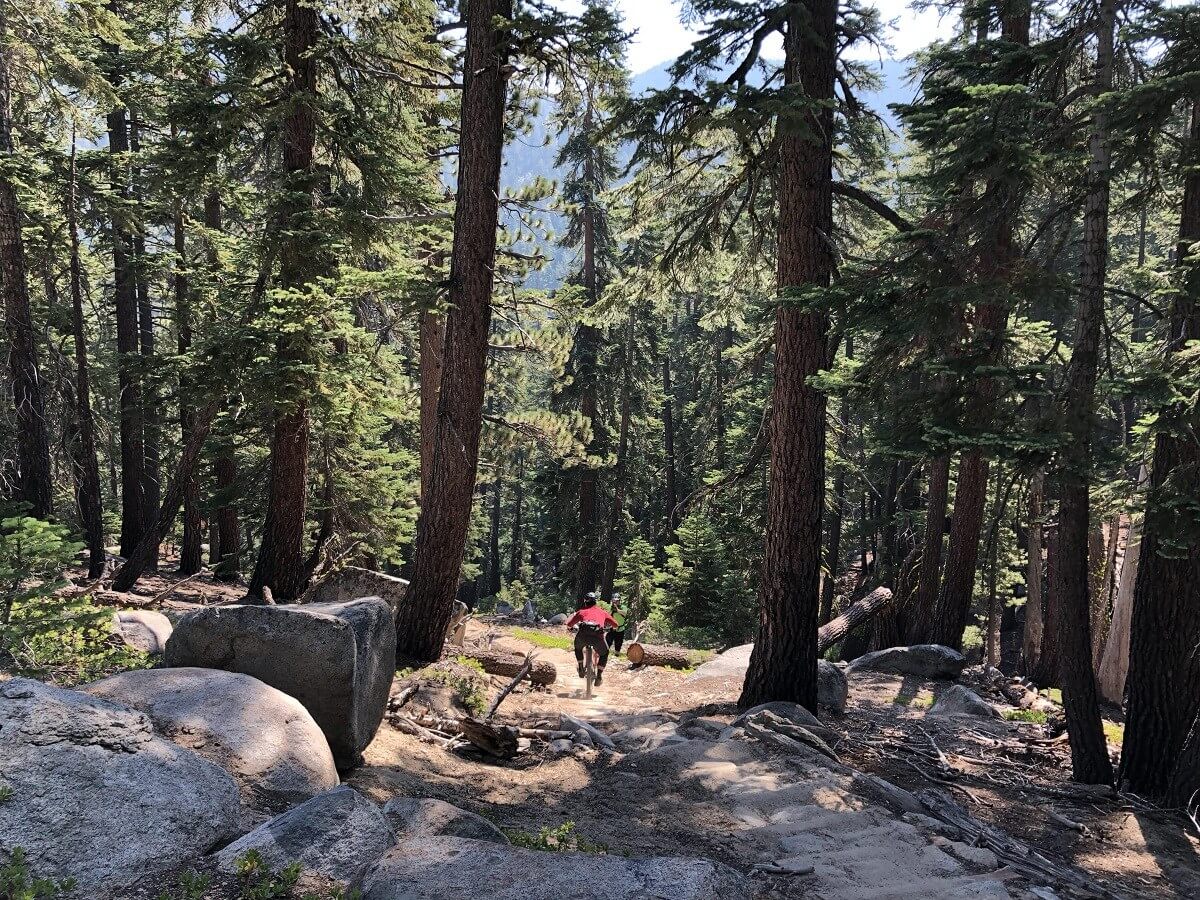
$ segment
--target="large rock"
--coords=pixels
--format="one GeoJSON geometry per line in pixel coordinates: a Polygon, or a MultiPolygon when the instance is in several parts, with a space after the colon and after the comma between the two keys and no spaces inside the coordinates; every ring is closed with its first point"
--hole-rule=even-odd
{"type": "Polygon", "coordinates": [[[968,662],[963,654],[943,645],[931,644],[921,644],[907,647],[894,647],[865,654],[852,661],[847,670],[851,673],[859,671],[873,671],[896,674],[917,676],[929,679],[956,679],[968,662]]]}
{"type": "Polygon", "coordinates": [[[939,717],[959,715],[988,718],[1001,718],[999,711],[970,689],[960,684],[955,684],[938,694],[934,705],[927,715],[939,717]]]}
{"type": "Polygon", "coordinates": [[[567,613],[559,613],[554,615],[548,620],[548,624],[553,625],[561,625],[565,623],[569,617],[567,613]]]}
{"type": "Polygon", "coordinates": [[[167,646],[166,663],[170,666],[194,666],[246,673],[300,700],[324,733],[339,769],[355,767],[378,728],[384,714],[395,667],[396,632],[391,609],[381,598],[371,597],[346,602],[301,605],[208,607],[188,614],[178,624],[167,646]]]}
{"type": "Polygon", "coordinates": [[[421,837],[449,836],[507,844],[509,839],[493,824],[480,816],[437,799],[426,798],[394,797],[385,804],[382,810],[401,841],[421,837]]]}
{"type": "Polygon", "coordinates": [[[121,610],[113,614],[113,629],[127,646],[151,655],[160,655],[164,653],[167,642],[172,632],[172,622],[161,612],[150,610],[121,610]]]}
{"type": "Polygon", "coordinates": [[[848,681],[846,675],[839,666],[827,660],[821,659],[818,663],[818,704],[840,713],[844,712],[848,695],[848,681]]]}
{"type": "Polygon", "coordinates": [[[313,798],[273,819],[221,850],[217,857],[218,868],[225,873],[236,873],[238,859],[250,850],[256,850],[268,866],[277,869],[294,862],[300,864],[304,872],[352,884],[357,882],[365,870],[395,843],[395,835],[387,819],[375,804],[351,788],[344,786],[313,798]]]}
{"type": "Polygon", "coordinates": [[[744,644],[729,649],[697,667],[687,680],[694,681],[709,678],[743,677],[746,673],[753,648],[753,644],[744,644]]]}
{"type": "Polygon", "coordinates": [[[336,787],[340,781],[326,738],[307,710],[298,700],[248,675],[211,669],[186,667],[128,671],[86,686],[86,692],[146,712],[160,734],[212,761],[233,775],[241,784],[244,802],[251,809],[276,809],[299,802],[336,787]]]}
{"type": "Polygon", "coordinates": [[[0,803],[0,848],[24,847],[33,871],[43,877],[76,879],[81,895],[93,898],[122,895],[121,888],[146,875],[168,872],[233,836],[240,813],[237,783],[225,770],[156,734],[148,715],[86,694],[16,678],[0,685],[0,786],[11,790],[10,799],[0,803]]]}
{"type": "Polygon", "coordinates": [[[395,612],[405,599],[409,584],[407,580],[373,570],[352,566],[348,566],[318,582],[306,599],[312,602],[331,603],[358,599],[366,597],[381,597],[395,612]]]}
{"type": "Polygon", "coordinates": [[[729,868],[708,860],[666,857],[635,859],[614,855],[542,852],[459,838],[439,837],[404,842],[391,850],[367,873],[363,885],[363,900],[434,900],[485,896],[491,900],[538,900],[542,898],[570,898],[574,900],[704,900],[745,900],[751,896],[746,880],[729,868]]]}

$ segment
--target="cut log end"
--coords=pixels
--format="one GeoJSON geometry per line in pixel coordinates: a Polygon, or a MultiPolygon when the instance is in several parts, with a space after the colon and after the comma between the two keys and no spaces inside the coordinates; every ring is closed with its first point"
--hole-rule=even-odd
{"type": "Polygon", "coordinates": [[[691,651],[685,648],[651,645],[634,642],[626,647],[626,656],[630,663],[636,666],[646,665],[679,668],[689,668],[692,664],[691,651]]]}

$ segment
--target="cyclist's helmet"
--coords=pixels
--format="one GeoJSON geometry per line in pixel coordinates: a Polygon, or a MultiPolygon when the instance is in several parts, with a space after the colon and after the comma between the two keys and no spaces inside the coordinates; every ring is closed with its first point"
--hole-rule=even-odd
{"type": "Polygon", "coordinates": [[[585,596],[583,603],[584,608],[594,606],[598,600],[598,596],[596,592],[588,592],[585,596]]]}

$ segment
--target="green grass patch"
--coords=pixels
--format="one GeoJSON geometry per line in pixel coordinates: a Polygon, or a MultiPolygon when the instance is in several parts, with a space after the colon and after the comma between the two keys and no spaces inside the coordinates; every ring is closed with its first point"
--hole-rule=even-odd
{"type": "Polygon", "coordinates": [[[894,697],[892,702],[897,705],[909,708],[926,709],[930,709],[934,704],[934,698],[929,693],[923,693],[910,697],[905,697],[901,695],[894,697]]]}
{"type": "Polygon", "coordinates": [[[1044,711],[1028,709],[1012,709],[1006,710],[1002,713],[1004,720],[1041,724],[1045,724],[1047,720],[1047,715],[1044,711]]]}
{"type": "Polygon", "coordinates": [[[514,628],[510,631],[513,637],[543,648],[567,650],[573,649],[574,643],[573,637],[568,634],[550,632],[536,629],[522,628],[514,628]]]}
{"type": "Polygon", "coordinates": [[[1040,691],[1041,695],[1055,703],[1062,705],[1063,700],[1061,688],[1047,688],[1040,691]]]}
{"type": "Polygon", "coordinates": [[[1102,723],[1105,736],[1108,743],[1118,746],[1123,745],[1124,735],[1124,725],[1108,720],[1103,720],[1102,723]]]}
{"type": "Polygon", "coordinates": [[[557,827],[544,827],[535,833],[512,828],[502,828],[503,833],[507,836],[513,846],[532,850],[552,852],[579,852],[605,854],[610,851],[606,845],[591,840],[576,831],[574,823],[569,821],[557,827]]]}

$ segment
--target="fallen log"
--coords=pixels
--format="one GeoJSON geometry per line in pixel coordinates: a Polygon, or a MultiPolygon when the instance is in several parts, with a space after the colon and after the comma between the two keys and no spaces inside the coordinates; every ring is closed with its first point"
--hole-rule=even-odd
{"type": "Polygon", "coordinates": [[[519,748],[517,729],[511,726],[493,725],[468,717],[459,721],[459,735],[484,752],[495,757],[507,759],[515,756],[519,748]]]}
{"type": "Polygon", "coordinates": [[[874,616],[890,604],[893,599],[893,592],[885,587],[879,587],[863,598],[854,603],[841,614],[823,626],[818,631],[818,653],[822,653],[830,647],[842,640],[857,627],[874,616]]]}
{"type": "Polygon", "coordinates": [[[643,644],[635,641],[626,648],[626,657],[630,663],[636,666],[647,665],[680,668],[690,668],[692,664],[691,651],[685,648],[669,646],[643,644]]]}
{"type": "MultiPolygon", "coordinates": [[[[478,662],[486,673],[500,676],[515,677],[522,669],[526,662],[525,656],[503,651],[468,647],[454,653],[478,662]]],[[[556,667],[551,662],[540,660],[534,660],[528,676],[531,682],[537,685],[548,685],[554,683],[557,678],[556,667]]]]}

